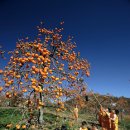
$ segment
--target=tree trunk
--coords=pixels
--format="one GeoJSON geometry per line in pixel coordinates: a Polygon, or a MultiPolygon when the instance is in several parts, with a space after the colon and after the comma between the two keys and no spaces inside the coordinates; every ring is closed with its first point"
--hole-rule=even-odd
{"type": "MultiPolygon", "coordinates": [[[[43,111],[44,109],[42,105],[40,109],[39,108],[39,113],[38,120],[39,124],[43,124],[44,120],[43,119],[43,111]]],[[[43,103],[43,97],[41,93],[40,94],[40,99],[43,103]]]]}
{"type": "Polygon", "coordinates": [[[39,111],[39,123],[42,124],[43,124],[43,107],[41,107],[39,111]]]}

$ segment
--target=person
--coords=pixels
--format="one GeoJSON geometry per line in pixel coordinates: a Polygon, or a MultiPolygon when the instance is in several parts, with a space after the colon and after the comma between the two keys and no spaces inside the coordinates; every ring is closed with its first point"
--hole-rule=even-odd
{"type": "Polygon", "coordinates": [[[115,110],[116,117],[115,122],[115,130],[118,130],[118,118],[119,110],[115,110]]]}
{"type": "Polygon", "coordinates": [[[102,128],[102,130],[110,130],[111,126],[110,115],[109,111],[106,107],[106,109],[102,107],[100,109],[100,116],[99,120],[100,118],[99,122],[102,128]]]}
{"type": "Polygon", "coordinates": [[[94,124],[92,124],[92,129],[90,130],[98,130],[97,126],[94,124]]]}
{"type": "Polygon", "coordinates": [[[115,130],[118,130],[118,116],[116,116],[115,123],[115,130]]]}
{"type": "Polygon", "coordinates": [[[101,105],[100,112],[101,116],[100,114],[101,118],[100,116],[100,122],[102,129],[102,130],[106,130],[106,116],[105,107],[104,109],[101,105]]]}
{"type": "Polygon", "coordinates": [[[103,114],[102,116],[103,109],[101,105],[99,112],[98,113],[98,121],[100,126],[102,127],[102,120],[103,114]]]}
{"type": "Polygon", "coordinates": [[[76,104],[75,107],[73,111],[74,117],[75,120],[78,121],[78,108],[76,104]]]}
{"type": "Polygon", "coordinates": [[[85,126],[87,125],[86,121],[83,121],[79,130],[87,130],[89,129],[85,126]]]}
{"type": "Polygon", "coordinates": [[[105,128],[106,130],[110,130],[111,128],[111,122],[110,117],[110,113],[108,108],[106,108],[105,111],[106,114],[104,118],[105,118],[105,128]]]}
{"type": "Polygon", "coordinates": [[[118,130],[118,118],[115,112],[115,110],[111,110],[113,111],[110,113],[111,127],[111,130],[118,130]]]}

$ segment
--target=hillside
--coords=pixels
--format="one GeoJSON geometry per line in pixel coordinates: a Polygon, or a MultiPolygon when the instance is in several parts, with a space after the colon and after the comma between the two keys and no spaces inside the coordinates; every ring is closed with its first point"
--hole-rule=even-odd
{"type": "MultiPolygon", "coordinates": [[[[55,109],[55,105],[54,105],[50,107],[45,107],[44,110],[44,115],[43,117],[45,122],[44,123],[44,130],[52,130],[57,127],[59,127],[63,124],[65,124],[68,126],[69,130],[78,130],[78,129],[80,126],[82,121],[87,121],[88,125],[89,128],[93,122],[94,123],[98,125],[97,117],[98,110],[99,106],[99,104],[92,95],[89,95],[87,98],[88,100],[86,101],[86,97],[82,97],[81,101],[84,101],[84,104],[79,105],[79,119],[77,123],[73,120],[73,115],[71,111],[73,110],[73,104],[75,104],[77,102],[72,99],[66,102],[65,103],[66,109],[68,110],[59,112],[58,113],[55,109]]],[[[122,108],[124,109],[122,113],[121,110],[119,116],[120,122],[119,120],[120,128],[122,128],[124,130],[129,130],[130,128],[129,124],[130,118],[129,114],[130,112],[128,108],[130,108],[130,99],[128,98],[120,97],[122,98],[113,97],[101,95],[95,94],[96,97],[99,102],[105,107],[109,107],[114,108],[122,110],[122,108]],[[112,103],[118,103],[117,105],[116,106],[112,106],[111,102],[112,103]],[[121,107],[119,103],[124,103],[122,102],[126,102],[121,107]],[[125,105],[126,105],[126,107],[123,107],[124,106],[125,105]]],[[[1,130],[5,128],[7,124],[12,123],[12,121],[14,126],[18,123],[16,122],[21,120],[21,118],[20,111],[16,108],[18,107],[1,107],[0,110],[0,128],[1,130]]],[[[41,130],[43,129],[41,125],[41,130]]],[[[99,128],[99,130],[100,130],[100,127],[98,126],[99,128]]],[[[37,129],[36,126],[35,129],[37,129]]]]}

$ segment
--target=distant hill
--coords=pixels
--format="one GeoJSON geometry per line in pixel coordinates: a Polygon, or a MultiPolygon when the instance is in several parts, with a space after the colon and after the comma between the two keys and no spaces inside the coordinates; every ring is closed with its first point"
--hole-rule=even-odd
{"type": "Polygon", "coordinates": [[[78,104],[79,106],[80,108],[81,106],[81,111],[87,109],[85,110],[90,112],[92,112],[90,113],[97,112],[99,109],[100,105],[101,105],[106,108],[116,109],[119,110],[120,114],[121,112],[125,114],[125,115],[129,115],[130,113],[130,98],[122,97],[116,97],[109,95],[101,95],[96,93],[94,94],[90,94],[89,92],[89,94],[83,97],[80,97],[79,101],[78,101],[74,99],[72,99],[66,102],[67,105],[65,105],[71,107],[75,106],[72,104],[78,104]]]}

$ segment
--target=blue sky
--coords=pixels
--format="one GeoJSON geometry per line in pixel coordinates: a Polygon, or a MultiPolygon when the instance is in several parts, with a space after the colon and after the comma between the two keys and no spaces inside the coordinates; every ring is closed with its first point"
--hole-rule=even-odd
{"type": "MultiPolygon", "coordinates": [[[[88,86],[95,91],[103,94],[110,93],[116,96],[123,96],[130,97],[130,49],[130,0],[67,0],[7,0],[0,0],[0,42],[5,50],[11,50],[15,48],[15,44],[18,38],[27,37],[25,36],[33,37],[36,33],[36,26],[43,20],[46,26],[51,28],[57,26],[59,22],[63,20],[65,21],[63,34],[65,38],[69,35],[74,36],[74,39],[82,56],[83,57],[88,59],[91,65],[91,77],[87,79],[88,86]]],[[[4,66],[5,63],[1,61],[4,66]]]]}

